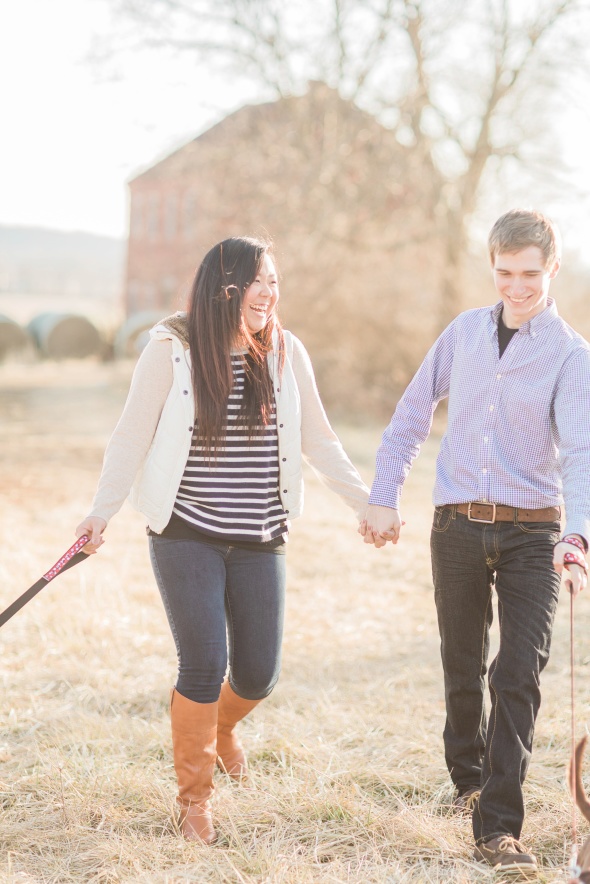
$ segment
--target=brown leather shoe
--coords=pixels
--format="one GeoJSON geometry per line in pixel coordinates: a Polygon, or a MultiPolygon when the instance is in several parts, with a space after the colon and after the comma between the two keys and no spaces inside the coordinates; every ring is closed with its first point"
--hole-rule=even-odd
{"type": "Polygon", "coordinates": [[[458,793],[452,803],[452,810],[459,815],[471,816],[474,810],[481,793],[480,787],[472,787],[458,793]]]}
{"type": "Polygon", "coordinates": [[[218,703],[202,704],[190,700],[172,689],[170,707],[173,747],[173,756],[179,791],[177,801],[180,808],[179,823],[183,835],[188,840],[211,844],[217,839],[213,826],[209,802],[213,789],[213,775],[216,759],[217,715],[218,703]]]}
{"type": "Polygon", "coordinates": [[[242,745],[235,731],[235,725],[247,715],[261,700],[247,700],[238,696],[233,690],[226,679],[222,685],[219,703],[217,735],[217,766],[234,780],[245,780],[248,773],[247,759],[242,745]]]}
{"type": "Polygon", "coordinates": [[[502,835],[475,846],[473,855],[474,859],[487,864],[507,874],[519,874],[525,877],[535,877],[537,870],[537,863],[533,854],[528,853],[523,845],[516,839],[509,835],[502,835]]]}

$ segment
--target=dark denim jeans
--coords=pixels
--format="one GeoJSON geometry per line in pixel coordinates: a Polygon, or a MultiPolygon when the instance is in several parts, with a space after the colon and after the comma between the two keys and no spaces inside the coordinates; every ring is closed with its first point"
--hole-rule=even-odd
{"type": "Polygon", "coordinates": [[[499,522],[492,524],[474,523],[451,507],[436,507],[431,537],[432,567],[441,644],[447,718],[444,733],[445,756],[451,778],[459,790],[477,786],[483,790],[472,819],[477,843],[505,833],[519,838],[524,817],[523,785],[531,756],[535,721],[540,704],[540,674],[548,662],[553,622],[561,579],[552,566],[553,547],[559,538],[559,522],[531,523],[499,522]],[[489,667],[490,714],[487,726],[484,702],[485,679],[489,646],[489,629],[492,622],[492,586],[497,591],[500,640],[498,654],[489,667]]]}
{"type": "Polygon", "coordinates": [[[270,694],[279,677],[284,614],[285,582],[285,561],[284,548],[261,550],[240,548],[215,540],[179,540],[150,536],[149,540],[152,565],[176,645],[179,664],[177,688],[182,695],[196,702],[211,703],[218,699],[229,659],[229,677],[232,688],[243,699],[260,700],[270,694]]]}

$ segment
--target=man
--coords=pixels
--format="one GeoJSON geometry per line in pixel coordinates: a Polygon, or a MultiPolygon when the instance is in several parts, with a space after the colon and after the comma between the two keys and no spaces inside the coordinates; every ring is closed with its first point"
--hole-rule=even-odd
{"type": "Polygon", "coordinates": [[[445,752],[447,765],[456,790],[456,809],[473,808],[474,858],[513,873],[536,870],[536,859],[519,841],[524,815],[522,787],[531,755],[535,721],[540,703],[539,677],[548,660],[552,627],[562,571],[566,567],[569,590],[576,595],[586,584],[586,552],[590,535],[590,346],[562,320],[547,292],[560,264],[558,235],[550,220],[536,211],[514,210],[502,216],[493,227],[488,243],[498,304],[461,313],[436,341],[399,403],[380,445],[366,522],[359,529],[367,542],[381,548],[387,540],[397,543],[402,523],[399,508],[403,483],[423,441],[428,437],[436,404],[448,396],[448,425],[437,460],[431,551],[446,699],[445,752]],[[486,724],[484,695],[494,583],[497,591],[500,635],[499,652],[489,668],[490,716],[486,724]],[[560,507],[565,503],[567,521],[560,541],[560,507]]]}

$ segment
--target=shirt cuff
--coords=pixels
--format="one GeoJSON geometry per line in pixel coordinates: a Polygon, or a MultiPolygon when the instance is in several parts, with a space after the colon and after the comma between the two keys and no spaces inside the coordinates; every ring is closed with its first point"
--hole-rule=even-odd
{"type": "Polygon", "coordinates": [[[575,515],[570,518],[568,515],[565,528],[562,534],[562,538],[572,534],[580,535],[585,545],[587,552],[588,550],[588,539],[590,536],[590,520],[583,517],[584,516],[576,517],[575,515]]]}
{"type": "Polygon", "coordinates": [[[401,489],[395,488],[372,488],[369,498],[369,505],[377,505],[387,507],[398,510],[401,496],[401,489]]]}

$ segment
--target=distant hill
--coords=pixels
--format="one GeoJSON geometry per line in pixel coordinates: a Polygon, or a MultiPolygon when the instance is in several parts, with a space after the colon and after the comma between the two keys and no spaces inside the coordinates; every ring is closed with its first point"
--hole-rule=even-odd
{"type": "Polygon", "coordinates": [[[0,294],[45,296],[49,298],[114,299],[120,294],[122,287],[124,262],[126,245],[125,240],[78,232],[67,232],[31,227],[13,227],[0,225],[0,294]]]}

